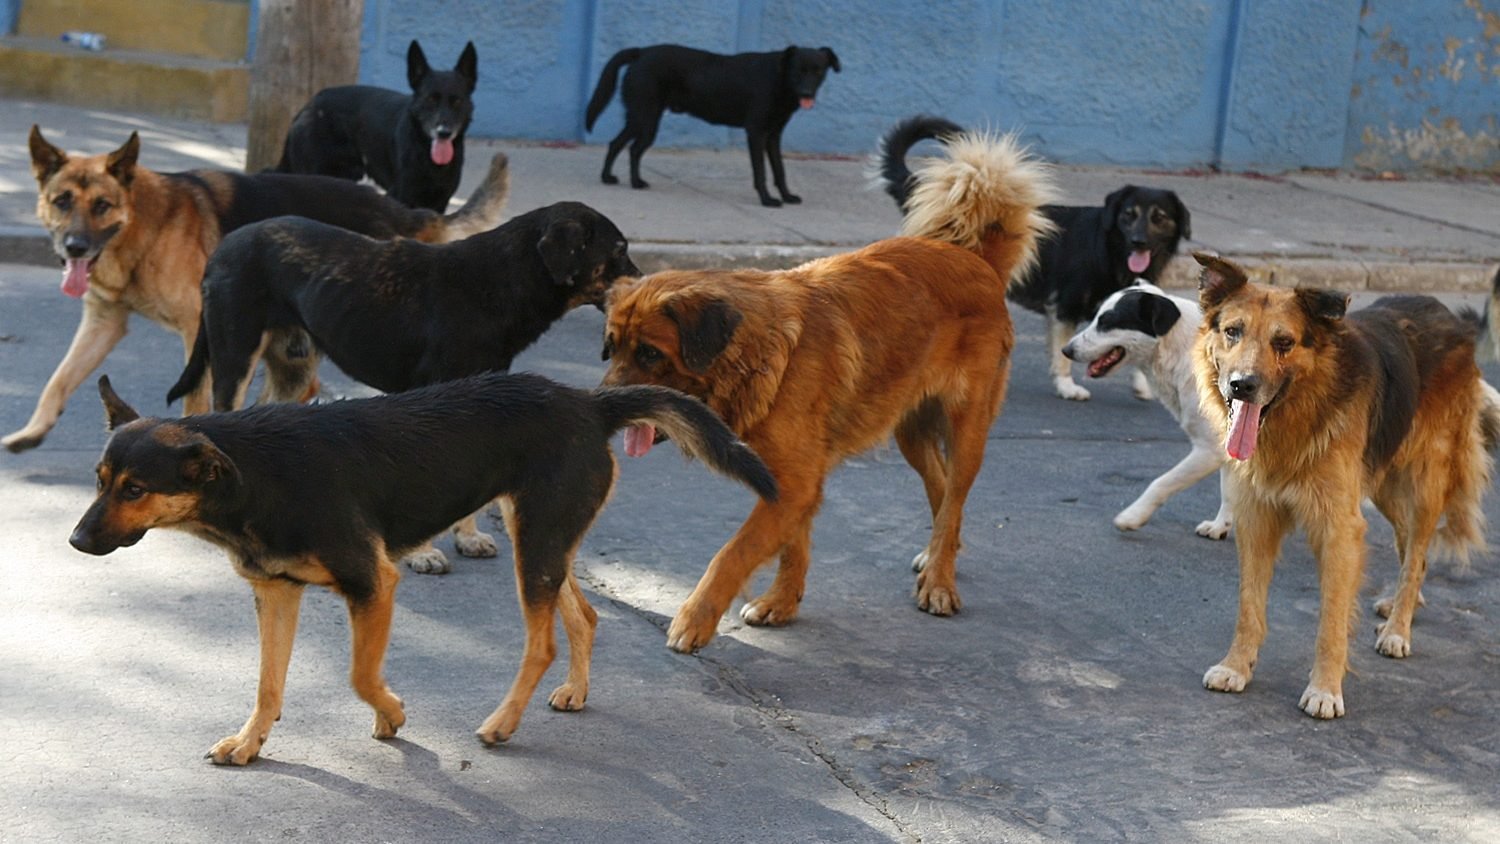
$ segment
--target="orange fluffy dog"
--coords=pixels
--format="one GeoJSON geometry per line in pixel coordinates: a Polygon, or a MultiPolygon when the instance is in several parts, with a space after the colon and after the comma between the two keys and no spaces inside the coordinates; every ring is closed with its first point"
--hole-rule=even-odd
{"type": "MultiPolygon", "coordinates": [[[[917,605],[935,615],[951,615],[961,607],[954,576],[963,504],[981,465],[988,432],[1005,396],[1013,331],[1004,297],[1010,276],[1033,258],[1037,234],[1047,226],[1037,209],[1048,190],[1044,176],[1009,139],[992,140],[985,159],[954,174],[965,186],[948,194],[947,214],[975,233],[974,250],[922,238],[898,238],[784,271],[673,271],[615,285],[610,295],[604,354],[611,364],[603,382],[612,385],[651,383],[671,386],[704,400],[771,468],[781,492],[778,502],[759,502],[734,538],[719,552],[669,628],[668,647],[687,653],[709,642],[718,622],[758,566],[780,553],[780,568],[768,592],[746,604],[740,614],[750,625],[784,625],[796,616],[809,563],[812,521],[821,502],[824,477],[843,460],[894,435],[901,452],[922,478],[933,518],[931,541],[917,557],[917,605]]],[[[639,454],[652,445],[653,430],[627,428],[626,453],[639,454]]]]}
{"type": "Polygon", "coordinates": [[[1474,357],[1480,321],[1471,312],[1457,317],[1431,296],[1392,296],[1346,316],[1347,296],[1319,290],[1275,288],[1250,283],[1241,268],[1216,257],[1198,254],[1204,269],[1200,286],[1204,315],[1197,365],[1203,410],[1225,431],[1230,464],[1226,492],[1233,511],[1240,562],[1239,615],[1229,653],[1203,677],[1208,689],[1240,693],[1249,681],[1266,631],[1266,597],[1280,543],[1295,525],[1305,529],[1319,565],[1321,607],[1313,669],[1299,705],[1310,716],[1333,719],[1346,713],[1341,683],[1347,667],[1347,643],[1366,555],[1362,500],[1368,497],[1393,525],[1402,564],[1396,593],[1375,606],[1387,620],[1378,629],[1376,648],[1387,657],[1402,658],[1410,653],[1411,628],[1432,542],[1462,557],[1485,544],[1481,496],[1489,483],[1492,461],[1487,453],[1500,431],[1500,395],[1481,379],[1474,357]]]}

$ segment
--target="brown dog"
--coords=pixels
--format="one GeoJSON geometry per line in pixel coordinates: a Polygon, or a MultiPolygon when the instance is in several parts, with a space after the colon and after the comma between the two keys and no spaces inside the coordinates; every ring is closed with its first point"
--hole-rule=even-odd
{"type": "MultiPolygon", "coordinates": [[[[207,170],[160,174],[138,165],[140,141],[134,132],[122,147],[108,154],[75,158],[51,144],[34,125],[29,138],[32,170],[39,187],[37,213],[65,267],[62,292],[83,301],[83,316],[69,349],[48,382],[27,425],[0,440],[12,453],[38,446],[59,418],[67,399],[125,335],[129,314],[139,313],[180,335],[186,353],[196,338],[201,307],[200,286],[206,262],[224,235],[241,225],[275,216],[296,214],[379,238],[408,237],[429,242],[446,242],[496,226],[508,195],[508,163],[504,154],[496,154],[487,177],[463,208],[445,217],[430,211],[408,208],[369,187],[330,177],[268,173],[251,175],[207,170]]],[[[297,396],[316,392],[315,358],[305,354],[306,339],[298,334],[266,349],[270,360],[286,363],[282,370],[297,373],[302,382],[291,388],[297,396]]],[[[194,413],[208,410],[207,381],[184,402],[184,411],[194,413]]]]}
{"type": "Polygon", "coordinates": [[[1378,629],[1376,647],[1385,656],[1400,658],[1409,655],[1412,616],[1419,602],[1430,543],[1463,557],[1485,545],[1481,495],[1490,482],[1492,449],[1500,432],[1500,394],[1482,380],[1474,357],[1480,322],[1472,312],[1457,317],[1435,299],[1423,296],[1386,297],[1346,317],[1347,296],[1319,290],[1275,288],[1250,283],[1241,268],[1214,256],[1196,254],[1204,268],[1199,291],[1205,315],[1196,364],[1203,410],[1225,432],[1230,464],[1226,492],[1235,516],[1240,565],[1239,615],[1229,653],[1203,677],[1208,689],[1240,693],[1249,681],[1266,631],[1265,604],[1274,564],[1283,539],[1295,525],[1305,529],[1319,565],[1321,608],[1313,669],[1299,706],[1315,718],[1335,718],[1345,713],[1342,685],[1347,663],[1347,645],[1366,554],[1362,500],[1368,497],[1393,525],[1401,558],[1400,582],[1393,597],[1377,602],[1377,611],[1388,618],[1378,629]]]}

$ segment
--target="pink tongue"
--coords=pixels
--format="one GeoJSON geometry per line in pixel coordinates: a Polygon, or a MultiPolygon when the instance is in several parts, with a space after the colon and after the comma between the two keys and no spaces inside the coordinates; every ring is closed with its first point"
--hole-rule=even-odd
{"type": "Polygon", "coordinates": [[[439,166],[450,164],[454,156],[454,146],[451,138],[449,139],[433,139],[430,152],[432,161],[439,166]]]}
{"type": "Polygon", "coordinates": [[[654,426],[647,424],[638,424],[626,428],[624,434],[624,446],[627,456],[634,457],[641,457],[648,453],[654,444],[655,438],[655,431],[654,426]]]}
{"type": "Polygon", "coordinates": [[[85,294],[88,288],[88,279],[92,261],[81,259],[65,259],[64,277],[61,286],[62,292],[70,297],[79,298],[85,294]]]}
{"type": "Polygon", "coordinates": [[[1149,268],[1151,257],[1149,250],[1138,250],[1131,253],[1128,259],[1128,267],[1131,272],[1137,274],[1143,273],[1149,268]]]}
{"type": "Polygon", "coordinates": [[[1233,399],[1231,406],[1228,434],[1226,440],[1226,451],[1230,457],[1239,460],[1248,460],[1256,448],[1261,411],[1261,405],[1233,399]]]}
{"type": "Polygon", "coordinates": [[[811,109],[814,105],[815,100],[811,97],[804,97],[800,99],[800,107],[803,109],[811,109]]]}

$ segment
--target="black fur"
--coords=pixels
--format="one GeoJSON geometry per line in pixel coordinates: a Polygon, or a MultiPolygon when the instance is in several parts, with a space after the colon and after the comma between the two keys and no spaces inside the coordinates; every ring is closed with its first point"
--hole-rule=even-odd
{"type": "Polygon", "coordinates": [[[408,78],[411,94],[370,86],[341,86],[320,90],[294,118],[276,170],[289,173],[316,173],[357,181],[367,175],[401,203],[442,212],[459,186],[464,158],[464,137],[473,113],[472,95],[477,83],[477,53],[472,42],[468,43],[452,71],[433,71],[417,41],[413,40],[408,49],[408,78]],[[438,139],[452,143],[452,159],[440,165],[433,160],[433,145],[438,139]]]}
{"type": "Polygon", "coordinates": [[[431,246],[407,240],[382,242],[300,218],[278,218],[241,229],[224,240],[209,262],[203,283],[204,312],[190,361],[167,397],[170,403],[193,389],[211,366],[215,410],[232,410],[240,383],[250,377],[254,354],[266,333],[305,328],[315,345],[351,377],[389,393],[487,371],[507,371],[513,358],[570,308],[583,303],[601,306],[608,286],[618,278],[640,274],[628,256],[628,242],[609,219],[581,203],[563,202],[524,214],[491,231],[453,243],[431,246]]]}
{"type": "Polygon", "coordinates": [[[295,214],[380,239],[414,236],[441,218],[430,210],[409,207],[369,186],[327,176],[265,172],[256,174],[214,171],[187,171],[163,174],[166,179],[183,181],[214,198],[221,232],[227,233],[251,223],[278,216],[295,214]],[[226,179],[230,185],[228,196],[214,185],[214,181],[226,179]]]}
{"type": "Polygon", "coordinates": [[[664,313],[679,326],[680,352],[685,363],[693,372],[703,373],[724,350],[744,316],[722,300],[712,300],[705,305],[695,314],[680,313],[669,306],[664,313]]]}
{"type": "Polygon", "coordinates": [[[1181,311],[1171,300],[1157,294],[1144,291],[1131,291],[1121,296],[1109,310],[1098,315],[1098,328],[1101,332],[1113,330],[1131,330],[1148,336],[1159,337],[1166,335],[1181,317],[1181,311]]]}
{"type": "Polygon", "coordinates": [[[633,188],[649,187],[640,174],[640,158],[654,142],[664,110],[686,113],[714,124],[746,128],[754,185],[762,205],[773,207],[802,201],[787,187],[781,151],[781,133],[804,99],[811,103],[828,70],[841,71],[839,60],[831,48],[804,48],[793,45],[776,52],[723,55],[667,43],[645,48],[629,48],[616,53],[604,67],[586,111],[586,126],[589,131],[614,94],[619,68],[628,65],[620,93],[626,111],[624,128],[609,144],[600,179],[607,184],[618,183],[612,172],[614,161],[626,144],[630,143],[630,179],[633,188]],[[782,199],[774,199],[766,189],[764,158],[769,158],[773,179],[782,199]]]}

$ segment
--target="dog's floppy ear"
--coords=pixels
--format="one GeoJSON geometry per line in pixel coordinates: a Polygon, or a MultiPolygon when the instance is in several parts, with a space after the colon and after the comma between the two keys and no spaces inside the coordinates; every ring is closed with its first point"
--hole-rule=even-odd
{"type": "Polygon", "coordinates": [[[39,184],[43,183],[62,168],[69,159],[64,151],[48,142],[43,136],[38,125],[34,124],[30,132],[29,143],[33,174],[39,184]]]}
{"type": "Polygon", "coordinates": [[[237,484],[240,478],[237,466],[229,457],[205,437],[199,441],[188,444],[179,449],[180,456],[179,473],[183,481],[195,487],[222,480],[237,484]]]}
{"type": "Polygon", "coordinates": [[[1144,294],[1139,297],[1139,315],[1150,330],[1153,337],[1164,337],[1178,321],[1181,315],[1180,310],[1174,302],[1164,296],[1144,294]]]}
{"type": "Polygon", "coordinates": [[[663,312],[677,324],[681,357],[690,370],[702,374],[725,349],[744,316],[722,299],[710,299],[699,303],[668,304],[663,312]]]}
{"type": "Polygon", "coordinates": [[[1108,195],[1103,202],[1108,214],[1108,224],[1113,225],[1129,196],[1137,190],[1136,186],[1127,184],[1108,195]]]}
{"type": "Polygon", "coordinates": [[[835,72],[841,72],[841,66],[838,58],[831,48],[826,46],[819,49],[827,57],[829,68],[835,72]]]}
{"type": "Polygon", "coordinates": [[[1331,323],[1342,319],[1346,313],[1349,298],[1347,294],[1315,288],[1296,288],[1295,294],[1300,305],[1310,318],[1325,323],[1331,323]]]}
{"type": "Polygon", "coordinates": [[[416,39],[413,39],[409,46],[407,56],[407,69],[409,86],[415,92],[431,71],[430,66],[421,47],[416,39]]]}
{"type": "Polygon", "coordinates": [[[1167,191],[1175,205],[1176,211],[1175,217],[1177,225],[1178,233],[1182,238],[1191,239],[1191,217],[1188,209],[1175,192],[1167,191]]]}
{"type": "Polygon", "coordinates": [[[551,223],[536,245],[544,264],[557,285],[571,285],[576,274],[584,269],[582,265],[582,249],[586,237],[583,226],[575,220],[564,219],[551,223]]]}
{"type": "Polygon", "coordinates": [[[1215,254],[1207,252],[1195,251],[1192,256],[1203,266],[1199,281],[1200,302],[1205,310],[1218,305],[1234,293],[1243,288],[1249,279],[1241,268],[1215,254]]]}
{"type": "Polygon", "coordinates": [[[477,84],[477,52],[472,40],[466,44],[453,70],[467,81],[468,92],[472,94],[477,84]]]}
{"type": "Polygon", "coordinates": [[[140,144],[138,133],[132,132],[126,142],[118,149],[110,153],[106,160],[106,171],[123,185],[128,187],[133,179],[139,152],[140,144]]]}
{"type": "Polygon", "coordinates": [[[107,429],[112,431],[123,425],[140,418],[139,414],[114,391],[107,375],[102,375],[98,382],[99,391],[106,411],[107,429]]]}

